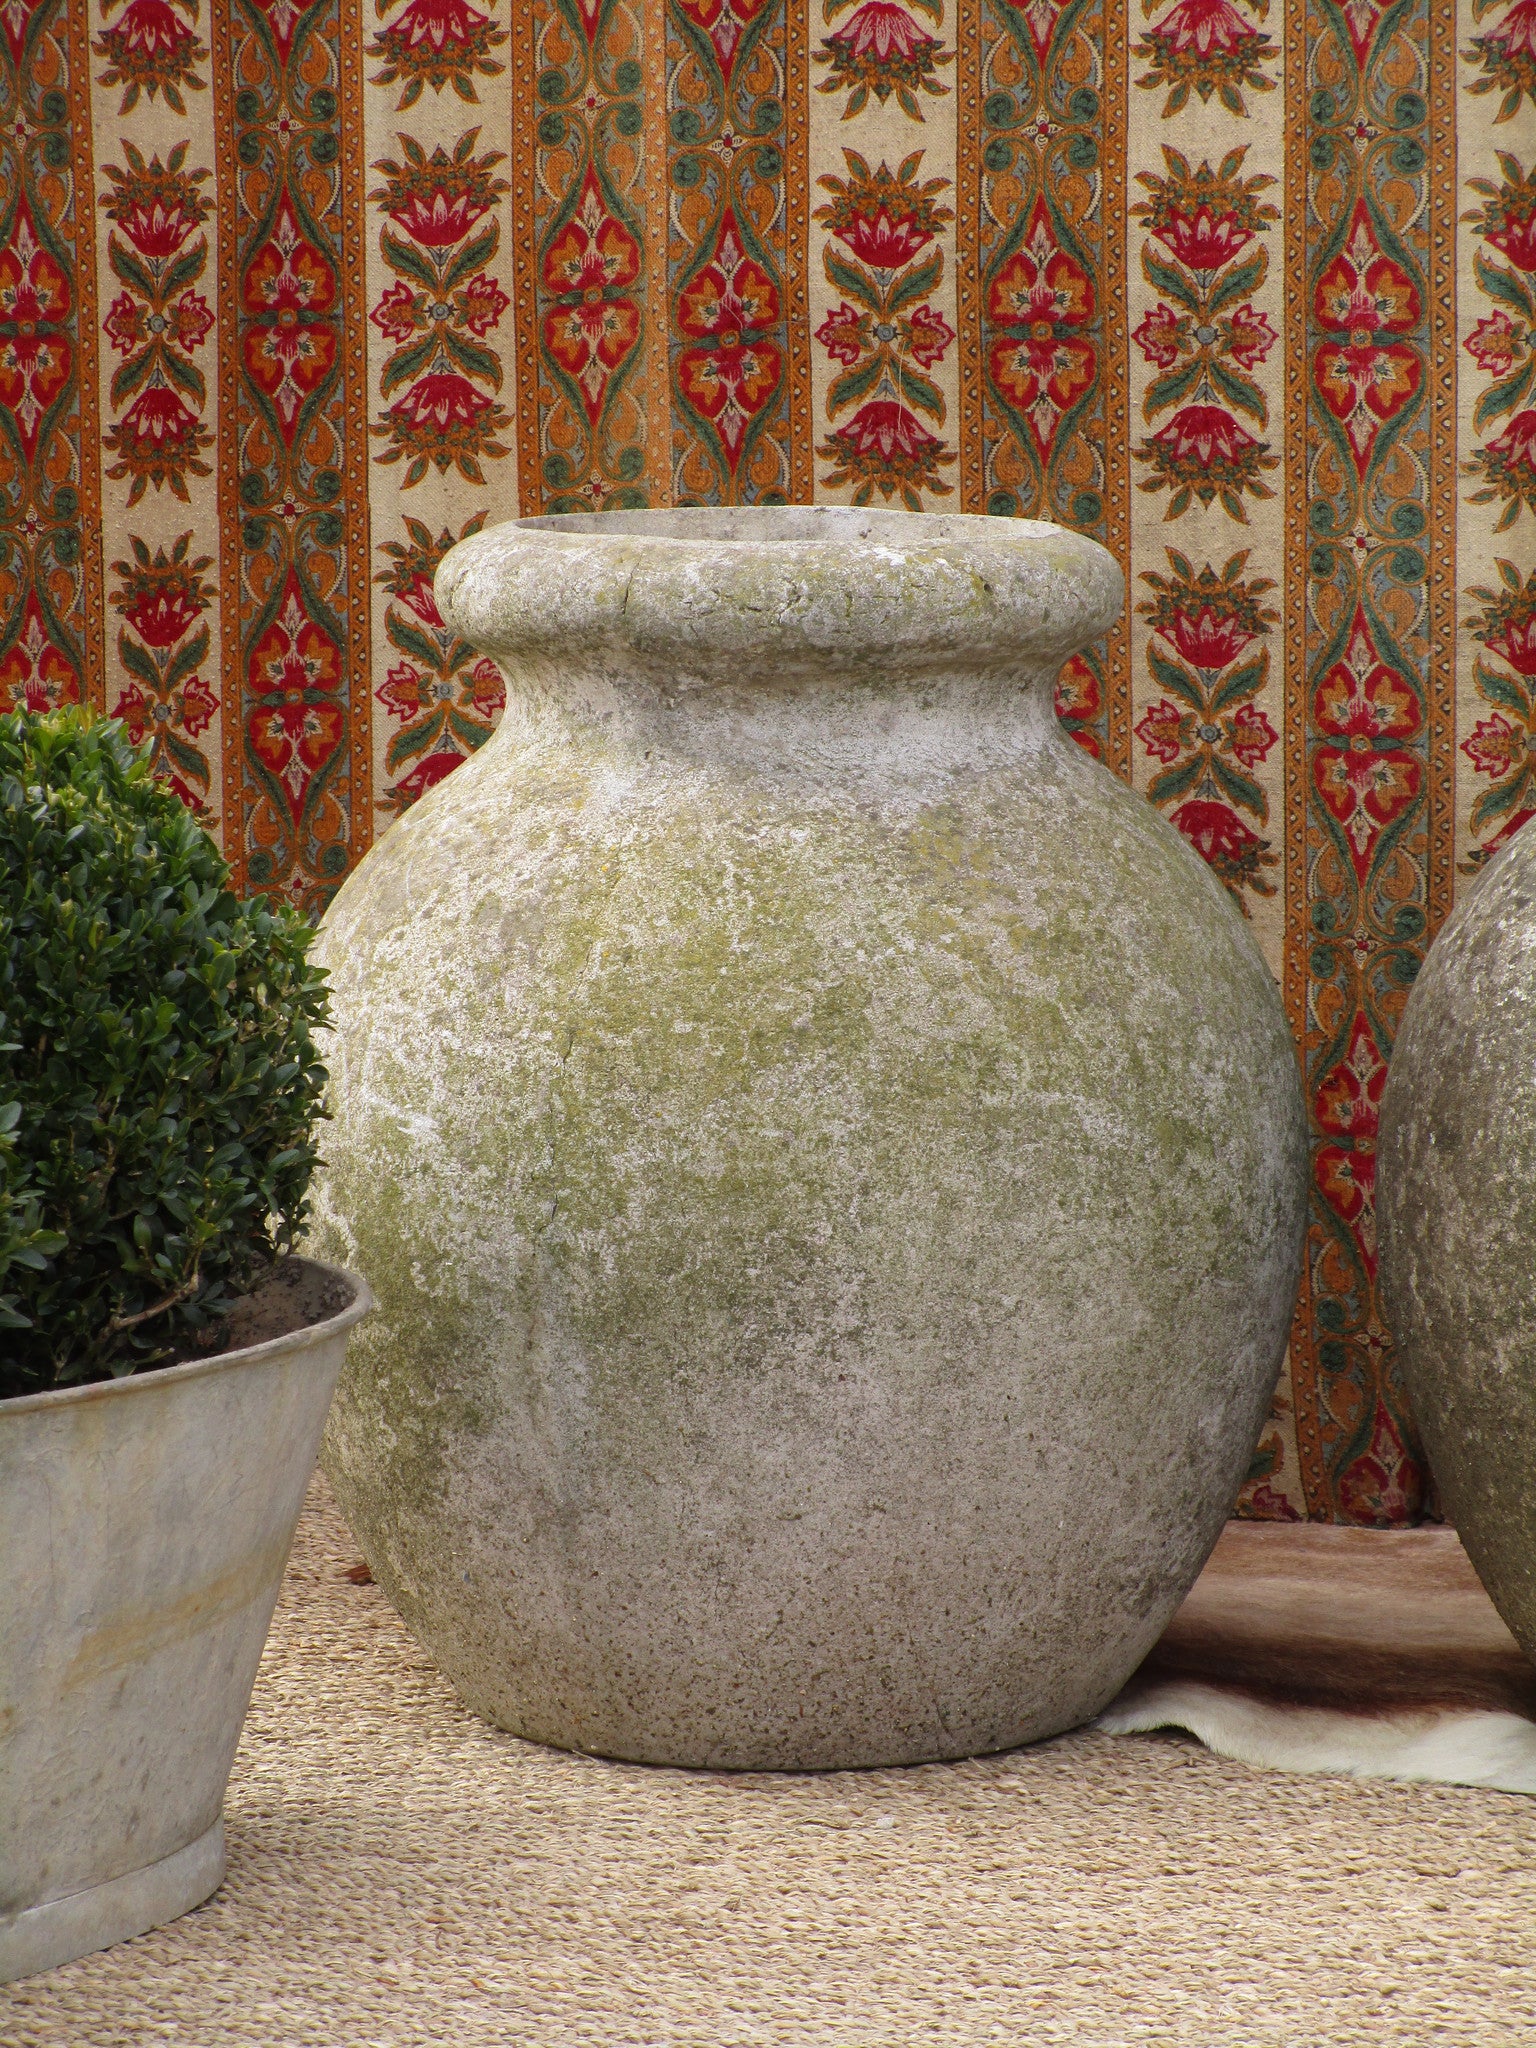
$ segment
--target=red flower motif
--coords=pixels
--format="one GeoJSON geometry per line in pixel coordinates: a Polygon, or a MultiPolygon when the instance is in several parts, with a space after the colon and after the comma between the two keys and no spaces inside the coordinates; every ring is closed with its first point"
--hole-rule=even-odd
{"type": "Polygon", "coordinates": [[[1463,343],[1482,371],[1495,377],[1505,375],[1526,352],[1528,344],[1527,331],[1515,326],[1506,311],[1500,310],[1482,319],[1463,343]]]}
{"type": "Polygon", "coordinates": [[[150,329],[151,309],[124,292],[112,302],[102,328],[115,349],[126,358],[139,347],[156,339],[178,346],[189,353],[202,345],[215,322],[212,311],[201,294],[187,292],[162,315],[163,325],[158,331],[150,329]]]}
{"type": "Polygon", "coordinates": [[[1266,1481],[1252,1488],[1246,1495],[1246,1512],[1255,1520],[1299,1523],[1303,1518],[1290,1501],[1280,1494],[1266,1481]]]}
{"type": "Polygon", "coordinates": [[[386,173],[386,184],[368,194],[402,228],[424,248],[445,248],[460,240],[508,188],[506,181],[491,174],[504,155],[496,150],[477,158],[472,151],[479,130],[471,130],[457,142],[452,156],[439,144],[428,157],[419,143],[403,135],[404,165],[383,159],[373,167],[386,173]]]}
{"type": "MultiPolygon", "coordinates": [[[[377,580],[386,581],[392,595],[398,598],[423,623],[435,629],[443,629],[444,623],[436,605],[432,572],[433,564],[429,567],[411,567],[404,574],[392,575],[386,570],[377,580]]],[[[450,533],[447,544],[452,545],[453,537],[450,533]]]]}
{"type": "Polygon", "coordinates": [[[505,678],[497,663],[488,657],[482,657],[471,670],[470,701],[475,712],[487,719],[505,707],[505,678]]]}
{"type": "Polygon", "coordinates": [[[826,93],[852,88],[843,118],[848,119],[862,111],[872,91],[881,107],[894,94],[908,118],[923,120],[916,92],[942,96],[950,90],[937,79],[936,67],[953,62],[954,52],[944,50],[940,40],[926,33],[903,7],[888,0],[867,0],[848,22],[822,42],[816,60],[831,65],[829,76],[818,89],[826,93]]]}
{"type": "Polygon", "coordinates": [[[422,245],[431,248],[446,247],[460,240],[487,209],[470,190],[454,188],[446,183],[410,195],[393,213],[393,217],[422,245]]]}
{"type": "Polygon", "coordinates": [[[902,217],[882,208],[871,218],[858,217],[849,224],[849,231],[841,236],[855,255],[874,269],[892,271],[906,265],[931,238],[916,220],[902,217]]]}
{"type": "Polygon", "coordinates": [[[1244,887],[1272,896],[1274,889],[1261,872],[1264,867],[1276,865],[1275,856],[1269,852],[1269,842],[1258,837],[1228,805],[1207,799],[1192,799],[1171,813],[1171,823],[1181,832],[1222,881],[1239,894],[1244,887]]]}
{"type": "Polygon", "coordinates": [[[594,170],[589,169],[578,204],[545,252],[542,271],[546,289],[555,295],[626,289],[640,276],[640,248],[629,228],[608,210],[594,170]]]}
{"type": "Polygon", "coordinates": [[[1522,54],[1536,57],[1536,0],[1518,0],[1516,4],[1498,25],[1483,40],[1500,45],[1507,54],[1522,54]]]}
{"type": "Polygon", "coordinates": [[[1263,362],[1279,337],[1265,314],[1246,303],[1234,313],[1223,318],[1221,323],[1228,355],[1242,368],[1251,369],[1263,362]]]}
{"type": "Polygon", "coordinates": [[[144,307],[122,290],[106,309],[106,319],[102,319],[102,332],[121,356],[131,356],[136,347],[151,336],[145,323],[150,315],[144,307]]]}
{"type": "Polygon", "coordinates": [[[137,536],[129,536],[134,559],[114,561],[111,568],[120,581],[110,600],[113,607],[146,645],[159,651],[176,643],[203,612],[209,608],[217,592],[204,581],[203,572],[213,565],[209,555],[189,559],[190,530],[177,537],[169,554],[162,544],[151,557],[147,543],[137,536]]]}
{"type": "Polygon", "coordinates": [[[443,747],[425,756],[412,771],[390,790],[392,804],[402,810],[407,809],[456,769],[468,757],[448,747],[443,747]]]}
{"type": "MultiPolygon", "coordinates": [[[[194,738],[207,729],[220,707],[216,696],[201,678],[195,675],[163,696],[150,695],[137,679],[128,683],[113,707],[112,716],[122,721],[134,746],[142,746],[147,738],[156,740],[173,731],[194,738]]],[[[178,794],[195,806],[199,798],[179,789],[178,794]]]]}
{"type": "Polygon", "coordinates": [[[918,25],[904,7],[887,0],[868,0],[832,38],[850,54],[862,58],[871,56],[882,65],[892,58],[909,59],[934,42],[918,25]]]}
{"type": "Polygon", "coordinates": [[[301,231],[293,207],[285,194],[269,235],[246,267],[242,290],[246,310],[256,318],[243,337],[243,354],[250,377],[272,402],[285,438],[291,438],[303,403],[331,371],[337,357],[338,337],[328,318],[336,304],[337,280],[331,263],[301,231]]]}
{"type": "Polygon", "coordinates": [[[265,15],[282,64],[286,66],[291,55],[295,30],[305,10],[304,0],[251,0],[253,4],[265,15]]]}
{"type": "Polygon", "coordinates": [[[1462,743],[1462,750],[1471,762],[1476,772],[1496,778],[1503,777],[1525,762],[1529,741],[1525,727],[1515,725],[1501,712],[1495,712],[1491,718],[1478,724],[1469,738],[1462,743]]]}
{"type": "Polygon", "coordinates": [[[428,678],[419,670],[406,662],[388,670],[384,684],[374,693],[391,717],[407,722],[419,716],[429,701],[423,691],[428,678]]]}
{"type": "Polygon", "coordinates": [[[817,182],[834,197],[815,211],[814,219],[845,244],[858,259],[877,271],[893,272],[909,263],[953,217],[953,209],[937,204],[935,195],[949,183],[941,177],[918,183],[916,175],[921,152],[908,157],[894,174],[883,161],[873,173],[865,159],[853,150],[843,150],[850,174],[847,181],[827,174],[817,182]]]}
{"type": "Polygon", "coordinates": [[[189,292],[184,295],[170,308],[168,338],[189,353],[201,346],[214,325],[214,316],[203,295],[189,292]]]}
{"type": "Polygon", "coordinates": [[[402,425],[446,434],[457,428],[475,425],[483,414],[492,408],[493,401],[480,393],[463,377],[455,373],[438,372],[419,379],[389,412],[389,417],[402,425]]]}
{"type": "Polygon", "coordinates": [[[397,346],[405,342],[417,329],[420,313],[424,308],[424,295],[414,291],[397,279],[384,294],[368,316],[390,343],[397,346]]]}
{"type": "Polygon", "coordinates": [[[26,326],[41,323],[58,323],[68,319],[71,305],[69,281],[64,269],[40,243],[28,204],[22,199],[14,219],[10,241],[0,252],[0,321],[26,326]]]}
{"type": "Polygon", "coordinates": [[[1202,606],[1197,612],[1177,611],[1159,621],[1157,629],[1173,644],[1184,659],[1197,669],[1217,671],[1230,664],[1255,636],[1237,617],[1220,614],[1208,606],[1202,606]]]}
{"type": "Polygon", "coordinates": [[[857,363],[871,346],[870,335],[871,323],[869,314],[842,302],[824,320],[815,337],[834,359],[848,366],[857,363]]]}
{"type": "Polygon", "coordinates": [[[941,361],[956,333],[936,308],[924,302],[914,310],[905,326],[904,337],[909,355],[923,368],[931,367],[941,361]]]}
{"type": "Polygon", "coordinates": [[[1363,200],[1357,206],[1348,243],[1332,261],[1319,280],[1314,293],[1314,313],[1319,325],[1332,330],[1347,330],[1355,341],[1363,343],[1380,333],[1400,334],[1417,328],[1423,313],[1416,285],[1393,259],[1382,252],[1366,206],[1363,200]]]}
{"type": "Polygon", "coordinates": [[[335,304],[337,283],[332,264],[302,232],[292,205],[284,195],[270,233],[247,265],[241,288],[246,310],[252,315],[271,317],[314,317],[329,312],[335,304]]]}
{"type": "Polygon", "coordinates": [[[816,452],[837,466],[824,480],[834,488],[853,483],[855,504],[868,504],[877,488],[887,500],[899,493],[909,509],[920,510],[922,490],[948,496],[954,487],[937,475],[939,467],[957,459],[936,436],[931,434],[911,410],[894,400],[876,400],[864,406],[847,423],[832,431],[816,452]]]}
{"type": "Polygon", "coordinates": [[[108,69],[98,79],[103,86],[126,85],[119,112],[126,115],[136,106],[142,89],[152,98],[163,90],[167,103],[176,113],[185,111],[179,88],[205,89],[206,81],[197,75],[196,67],[209,53],[164,0],[132,0],[115,26],[104,30],[92,46],[95,54],[108,60],[108,69]]]}
{"type": "Polygon", "coordinates": [[[481,337],[498,326],[502,315],[511,302],[495,280],[481,271],[475,275],[461,291],[455,294],[455,308],[471,331],[481,337]]]}
{"type": "Polygon", "coordinates": [[[850,445],[861,453],[875,456],[883,463],[921,458],[937,441],[913,414],[894,401],[884,400],[865,406],[842,431],[849,437],[850,445]]]}
{"type": "Polygon", "coordinates": [[[186,473],[201,476],[212,474],[209,465],[200,458],[202,449],[212,444],[213,438],[182,400],[165,385],[150,385],[104,437],[104,447],[118,458],[107,473],[114,480],[131,478],[129,504],[137,503],[149,483],[170,485],[174,495],[187,502],[186,473]]]}
{"type": "Polygon", "coordinates": [[[1314,1103],[1314,1116],[1320,1130],[1336,1139],[1346,1140],[1351,1150],[1338,1156],[1356,1159],[1358,1168],[1339,1209],[1345,1221],[1355,1226],[1369,1206],[1374,1179],[1374,1150],[1379,1127],[1379,1109],[1388,1071],[1387,1063],[1363,1010],[1355,1015],[1346,1052],[1319,1084],[1314,1103]]]}
{"type": "Polygon", "coordinates": [[[1245,84],[1260,90],[1273,89],[1274,82],[1258,67],[1271,52],[1272,37],[1252,27],[1227,0],[1182,0],[1135,45],[1134,56],[1153,61],[1154,69],[1136,82],[1145,88],[1167,83],[1171,89],[1164,111],[1165,118],[1182,110],[1192,89],[1207,103],[1214,92],[1229,111],[1240,115],[1247,112],[1240,90],[1245,84]]]}
{"type": "Polygon", "coordinates": [[[164,583],[152,589],[142,590],[122,614],[147,646],[162,650],[174,644],[197,618],[203,606],[193,602],[184,585],[164,583]]]}
{"type": "Polygon", "coordinates": [[[1234,259],[1255,237],[1235,212],[1218,210],[1207,202],[1200,202],[1190,210],[1178,205],[1170,207],[1164,220],[1153,227],[1153,232],[1179,261],[1198,274],[1212,274],[1234,259]]]}
{"type": "Polygon", "coordinates": [[[1236,520],[1247,522],[1242,496],[1245,492],[1262,499],[1273,496],[1273,490],[1263,480],[1262,472],[1278,467],[1279,458],[1269,453],[1268,444],[1256,441],[1225,408],[1195,404],[1179,411],[1157,434],[1135,447],[1134,456],[1148,464],[1152,473],[1138,487],[1149,492],[1169,487],[1172,492],[1166,518],[1181,517],[1194,497],[1205,507],[1219,497],[1223,507],[1236,520]]]}
{"type": "Polygon", "coordinates": [[[1486,860],[1499,851],[1536,815],[1536,809],[1522,808],[1513,813],[1503,828],[1469,855],[1469,866],[1486,860]]]}
{"type": "Polygon", "coordinates": [[[585,409],[594,426],[600,417],[611,373],[628,358],[640,334],[640,315],[633,302],[625,298],[597,299],[593,302],[557,307],[544,315],[544,341],[552,356],[571,374],[580,388],[585,409]]]}
{"type": "Polygon", "coordinates": [[[1143,320],[1132,336],[1146,360],[1164,369],[1172,366],[1184,349],[1184,338],[1190,324],[1165,303],[1159,303],[1143,320]]]}
{"type": "Polygon", "coordinates": [[[1251,769],[1261,764],[1279,738],[1264,712],[1249,704],[1240,708],[1225,724],[1230,751],[1245,767],[1251,769]]]}
{"type": "Polygon", "coordinates": [[[1486,239],[1506,256],[1516,269],[1527,274],[1536,273],[1536,193],[1521,189],[1518,195],[1506,197],[1499,223],[1484,229],[1486,239]]]}
{"type": "Polygon", "coordinates": [[[1269,37],[1257,33],[1227,0],[1181,0],[1153,31],[1168,50],[1183,56],[1192,54],[1207,59],[1214,55],[1240,50],[1256,42],[1267,42],[1269,37]]]}
{"type": "Polygon", "coordinates": [[[475,101],[476,95],[471,80],[475,73],[495,77],[505,68],[488,53],[508,40],[507,32],[497,26],[488,15],[460,0],[414,0],[367,48],[368,56],[384,59],[384,68],[372,76],[371,83],[385,85],[406,80],[399,107],[402,111],[416,103],[427,83],[437,92],[451,82],[461,100],[475,101]]]}
{"type": "Polygon", "coordinates": [[[1257,443],[1227,410],[1207,404],[1185,407],[1152,438],[1171,463],[1198,474],[1227,467],[1242,468],[1257,443]]]}
{"type": "Polygon", "coordinates": [[[0,252],[0,403],[11,410],[29,463],[36,457],[43,419],[68,382],[73,362],[72,345],[65,334],[51,330],[69,317],[71,306],[69,282],[62,268],[39,241],[27,202],[23,197],[13,219],[10,240],[0,252]]]}
{"type": "Polygon", "coordinates": [[[1325,673],[1315,692],[1314,711],[1320,732],[1370,743],[1381,739],[1400,743],[1412,738],[1422,726],[1422,713],[1416,692],[1398,671],[1381,660],[1373,644],[1363,611],[1357,611],[1346,654],[1325,673]]]}
{"type": "Polygon", "coordinates": [[[133,144],[123,143],[128,169],[103,165],[103,172],[111,188],[99,201],[108,218],[114,220],[142,256],[159,262],[175,254],[190,235],[212,212],[212,201],[198,188],[211,176],[210,170],[184,171],[187,144],[178,142],[163,165],[157,153],[147,164],[133,144]]]}
{"type": "Polygon", "coordinates": [[[1515,416],[1504,433],[1487,444],[1487,452],[1499,457],[1502,472],[1506,475],[1521,478],[1525,489],[1536,487],[1536,410],[1525,410],[1515,416]]]}
{"type": "Polygon", "coordinates": [[[297,691],[335,691],[341,680],[340,654],[324,627],[308,616],[296,578],[291,574],[280,609],[252,651],[249,676],[251,689],[263,695],[285,694],[297,691]]]}
{"type": "Polygon", "coordinates": [[[1520,594],[1526,598],[1523,604],[1518,596],[1513,603],[1501,607],[1502,615],[1491,622],[1492,628],[1479,635],[1490,650],[1499,656],[1524,679],[1536,678],[1536,604],[1524,593],[1520,594]]]}
{"type": "Polygon", "coordinates": [[[1186,745],[1185,721],[1193,722],[1193,714],[1166,700],[1161,700],[1147,710],[1135,729],[1148,753],[1165,764],[1178,760],[1186,745]]]}

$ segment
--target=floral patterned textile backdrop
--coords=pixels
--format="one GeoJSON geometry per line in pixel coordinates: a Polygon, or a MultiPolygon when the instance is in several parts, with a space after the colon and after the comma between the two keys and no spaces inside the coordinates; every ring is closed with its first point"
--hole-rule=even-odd
{"type": "Polygon", "coordinates": [[[316,910],[376,835],[488,736],[502,699],[500,675],[441,624],[430,576],[452,539],[517,510],[810,500],[1045,516],[1095,532],[1129,565],[1134,600],[1122,631],[1062,675],[1058,709],[1072,735],[1163,808],[1242,904],[1277,976],[1306,1061],[1317,1181],[1308,1262],[1286,1379],[1244,1498],[1250,1513],[1392,1523],[1420,1514],[1427,1481],[1376,1300],[1372,1193],[1377,1106],[1402,999],[1455,890],[1536,808],[1536,0],[311,0],[0,0],[0,706],[88,699],[152,740],[161,773],[222,837],[243,886],[282,889],[316,910]]]}

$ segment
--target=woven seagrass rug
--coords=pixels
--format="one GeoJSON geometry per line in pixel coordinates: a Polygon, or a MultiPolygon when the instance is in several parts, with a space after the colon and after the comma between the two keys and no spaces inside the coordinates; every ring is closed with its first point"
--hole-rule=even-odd
{"type": "Polygon", "coordinates": [[[958,1765],[811,1777],[733,1777],[619,1765],[549,1751],[490,1730],[458,1705],[372,1584],[354,1582],[357,1551],[318,1481],[290,1568],[229,1794],[229,1878],[211,1902],[169,1928],[0,1993],[4,2048],[784,2048],[1506,2048],[1536,2040],[1536,1807],[1489,1791],[1255,1770],[1169,1734],[1122,1740],[1086,1730],[1021,1752],[958,1765]]]}

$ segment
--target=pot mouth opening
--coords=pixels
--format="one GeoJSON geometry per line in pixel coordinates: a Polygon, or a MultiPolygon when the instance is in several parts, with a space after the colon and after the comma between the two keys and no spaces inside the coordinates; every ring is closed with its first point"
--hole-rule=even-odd
{"type": "Polygon", "coordinates": [[[961,513],[926,513],[836,505],[782,505],[737,507],[695,507],[629,511],[535,515],[512,522],[519,530],[661,542],[709,543],[721,546],[825,545],[829,541],[872,542],[877,545],[924,546],[955,540],[974,542],[985,535],[1002,543],[1058,534],[1062,530],[1049,522],[961,513]]]}

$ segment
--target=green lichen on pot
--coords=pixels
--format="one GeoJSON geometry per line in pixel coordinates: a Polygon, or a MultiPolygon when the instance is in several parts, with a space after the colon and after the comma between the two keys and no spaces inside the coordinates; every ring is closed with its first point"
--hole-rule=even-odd
{"type": "Polygon", "coordinates": [[[604,1753],[701,1764],[817,1767],[968,1753],[1047,1734],[1092,1714],[1134,1668],[1199,1568],[1234,1497],[1277,1375],[1299,1254],[1305,1154],[1296,1062],[1272,982],[1227,895],[1161,817],[1060,736],[1050,709],[1055,671],[1117,613],[1121,575],[1093,542],[1029,523],[802,509],[519,522],[461,544],[439,572],[443,615],[506,668],[509,708],[494,740],[398,824],[341,891],[318,944],[334,986],[333,1103],[313,1244],[369,1274],[381,1308],[357,1340],[328,1434],[327,1465],[379,1581],[473,1707],[528,1736],[604,1753]]]}

